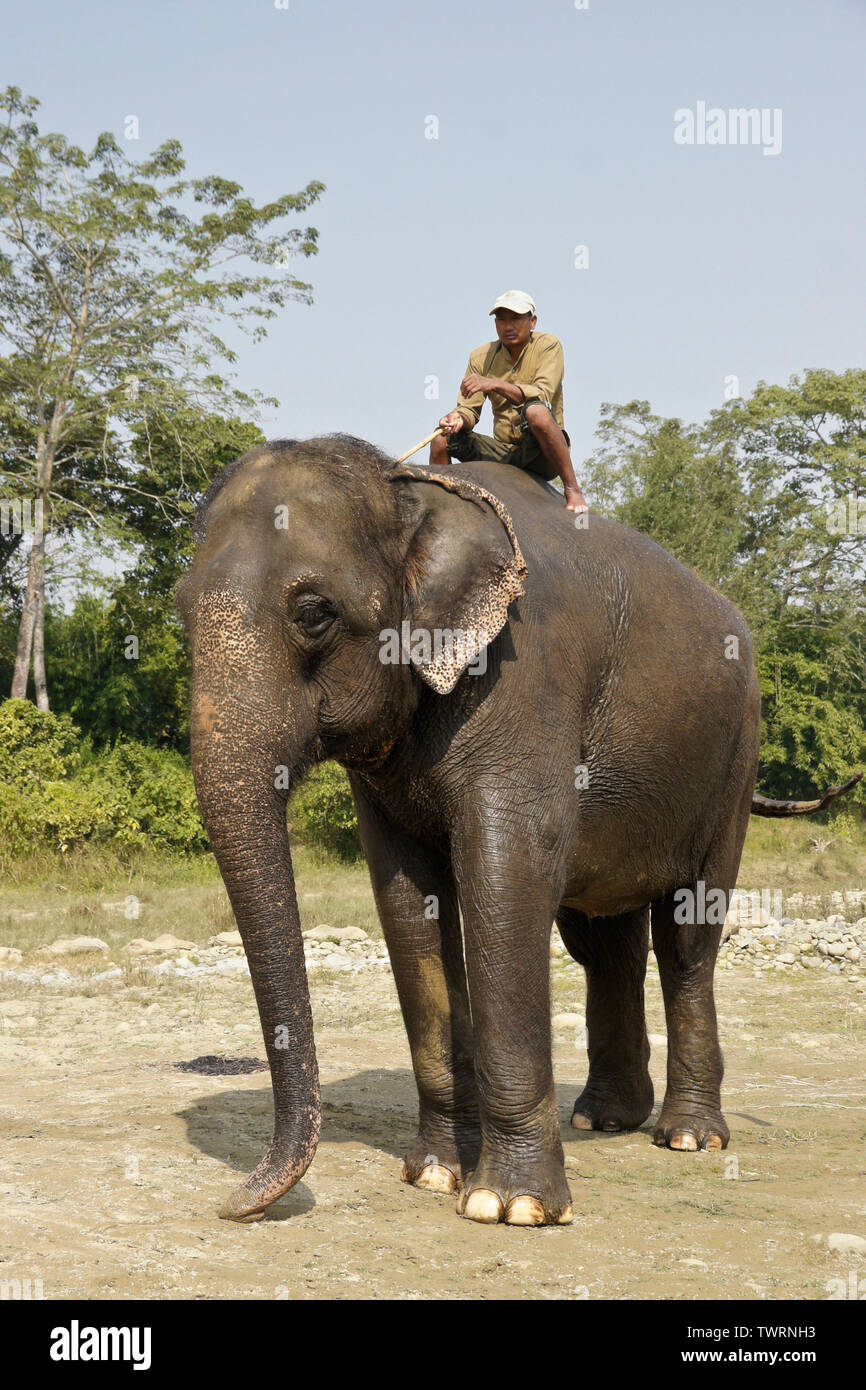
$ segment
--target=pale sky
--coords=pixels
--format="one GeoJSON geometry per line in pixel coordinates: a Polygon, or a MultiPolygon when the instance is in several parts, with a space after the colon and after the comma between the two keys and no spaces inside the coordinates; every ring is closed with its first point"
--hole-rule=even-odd
{"type": "MultiPolygon", "coordinates": [[[[320,254],[293,267],[314,285],[315,304],[288,306],[260,346],[241,342],[237,384],[278,396],[282,405],[264,423],[268,435],[304,437],[337,429],[356,433],[397,454],[428,432],[452,405],[470,349],[494,336],[487,312],[501,290],[526,288],[539,304],[539,329],[559,335],[565,348],[565,418],[576,464],[591,451],[601,402],[645,398],[658,412],[698,420],[724,399],[725,377],[735,374],[745,395],[760,379],[781,382],[808,367],[863,366],[866,89],[866,0],[592,0],[581,10],[570,0],[358,4],[356,0],[231,0],[144,0],[134,5],[98,0],[47,0],[28,6],[3,0],[0,79],[42,99],[39,122],[89,147],[103,128],[123,138],[124,118],[137,115],[141,134],[129,151],[140,158],[168,136],[181,140],[192,176],[219,172],[264,201],[321,178],[328,189],[308,218],[320,229],[320,254]],[[761,144],[677,144],[675,111],[744,107],[780,113],[780,152],[765,156],[761,144]],[[440,400],[424,399],[428,377],[439,377],[440,400]],[[588,246],[588,269],[575,268],[575,247],[588,246]]],[[[490,430],[489,406],[478,428],[490,430]]]]}

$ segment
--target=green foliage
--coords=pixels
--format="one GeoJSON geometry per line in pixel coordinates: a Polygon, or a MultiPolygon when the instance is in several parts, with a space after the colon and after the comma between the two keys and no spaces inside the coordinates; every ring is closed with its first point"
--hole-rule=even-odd
{"type": "Polygon", "coordinates": [[[0,703],[0,843],[5,853],[16,857],[47,846],[64,852],[76,846],[110,844],[117,848],[144,846],[185,853],[204,852],[207,841],[198,811],[191,773],[184,759],[174,751],[149,748],[133,742],[121,743],[97,755],[87,742],[82,742],[69,716],[38,712],[28,701],[11,700],[0,703]]]}
{"type": "MultiPolygon", "coordinates": [[[[53,709],[70,714],[75,723],[100,746],[123,737],[186,751],[188,738],[188,660],[184,633],[175,605],[175,589],[192,560],[193,546],[190,521],[201,494],[223,466],[264,440],[258,426],[235,418],[210,417],[190,410],[175,416],[168,427],[149,421],[136,435],[132,447],[140,469],[139,478],[148,495],[127,499],[127,520],[140,540],[129,572],[79,596],[71,613],[49,607],[46,616],[46,668],[53,709]],[[151,502],[150,492],[162,500],[151,502]]],[[[0,690],[10,688],[17,636],[18,613],[0,619],[0,690]]]]}
{"type": "Polygon", "coordinates": [[[337,763],[327,762],[315,767],[291,798],[289,808],[289,829],[307,844],[348,863],[363,856],[358,834],[353,800],[345,771],[337,763]]]}
{"type": "MultiPolygon", "coordinates": [[[[760,383],[749,400],[734,400],[699,427],[654,416],[646,402],[603,407],[598,448],[583,469],[587,492],[602,511],[643,531],[725,593],[744,613],[754,637],[762,690],[764,722],[758,784],[771,795],[807,797],[866,763],[866,515],[857,523],[858,505],[866,512],[866,372],[813,370],[783,388],[760,383]]],[[[863,784],[845,802],[866,806],[863,784]]]]}
{"type": "Polygon", "coordinates": [[[21,794],[48,781],[74,776],[79,770],[81,762],[79,732],[68,715],[58,716],[41,712],[30,702],[16,699],[0,702],[0,781],[21,794]]]}

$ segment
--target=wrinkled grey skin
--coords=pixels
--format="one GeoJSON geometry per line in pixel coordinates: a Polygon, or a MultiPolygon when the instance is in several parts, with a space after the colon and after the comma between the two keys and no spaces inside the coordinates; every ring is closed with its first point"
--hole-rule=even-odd
{"type": "Polygon", "coordinates": [[[579,530],[556,492],[530,474],[487,462],[445,470],[398,468],[364,442],[335,436],[303,443],[277,442],[255,450],[217,479],[200,513],[198,558],[178,594],[192,652],[191,750],[198,799],[248,956],[273,1082],[276,1132],[267,1155],[221,1210],[225,1217],[253,1220],[303,1175],[315,1152],[320,1123],[319,1086],[299,920],[285,820],[287,791],[316,759],[335,757],[348,768],[363,842],[406,1024],[419,1092],[419,1133],[406,1156],[403,1178],[420,1186],[459,1191],[458,1211],[475,1220],[536,1224],[572,1219],[550,1061],[549,938],[554,917],[569,951],[586,969],[589,1077],[575,1104],[575,1126],[611,1130],[640,1126],[653,1108],[643,994],[650,916],[667,1014],[669,1074],[654,1141],[675,1148],[724,1147],[729,1137],[720,1102],[722,1066],[713,996],[713,970],[722,924],[680,925],[675,918],[675,889],[732,890],[752,802],[759,736],[759,691],[748,630],[736,609],[647,538],[595,515],[579,530]],[[416,629],[487,629],[485,673],[444,660],[382,664],[380,634],[406,619],[416,629]]]}

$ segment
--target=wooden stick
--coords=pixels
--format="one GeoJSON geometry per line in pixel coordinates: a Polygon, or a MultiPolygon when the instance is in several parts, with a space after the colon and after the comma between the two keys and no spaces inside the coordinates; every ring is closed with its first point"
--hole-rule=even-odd
{"type": "Polygon", "coordinates": [[[434,431],[398,458],[394,463],[398,464],[402,463],[420,450],[437,436],[443,432],[440,426],[434,431]]]}

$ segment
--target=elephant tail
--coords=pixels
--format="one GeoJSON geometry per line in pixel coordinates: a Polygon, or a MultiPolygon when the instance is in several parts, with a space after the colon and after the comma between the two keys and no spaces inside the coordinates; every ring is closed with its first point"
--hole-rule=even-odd
{"type": "Polygon", "coordinates": [[[769,817],[790,817],[798,815],[806,815],[826,809],[837,797],[850,791],[863,777],[863,772],[858,772],[842,785],[829,787],[819,799],[806,801],[784,800],[774,800],[758,794],[753,795],[751,806],[751,814],[769,817]]]}

